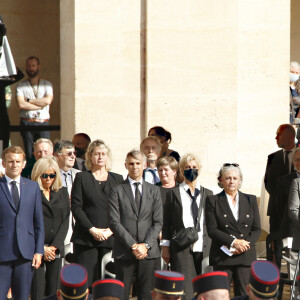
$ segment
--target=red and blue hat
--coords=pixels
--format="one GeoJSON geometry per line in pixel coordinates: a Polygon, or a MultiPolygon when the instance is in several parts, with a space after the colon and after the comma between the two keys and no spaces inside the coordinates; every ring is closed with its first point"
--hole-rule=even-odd
{"type": "Polygon", "coordinates": [[[228,275],[226,272],[216,271],[214,272],[206,273],[198,276],[193,279],[192,282],[193,282],[194,296],[207,292],[211,290],[220,289],[225,289],[229,290],[230,288],[229,286],[228,275]]]}
{"type": "Polygon", "coordinates": [[[276,297],[278,289],[278,285],[280,278],[280,273],[278,268],[276,265],[269,261],[257,260],[252,263],[251,268],[251,272],[250,276],[249,285],[253,293],[259,298],[268,299],[276,297]]]}
{"type": "Polygon", "coordinates": [[[160,293],[160,294],[171,295],[183,295],[184,293],[184,275],[180,273],[179,273],[171,271],[160,270],[162,271],[157,271],[155,272],[154,285],[154,291],[160,293]]]}
{"type": "Polygon", "coordinates": [[[93,289],[93,299],[98,299],[104,297],[116,297],[122,300],[123,299],[124,283],[118,280],[114,279],[102,279],[104,280],[99,280],[93,283],[92,287],[93,289]]]}
{"type": "Polygon", "coordinates": [[[76,264],[70,264],[63,267],[60,274],[60,292],[64,299],[75,299],[80,300],[85,298],[88,292],[88,277],[86,269],[80,265],[76,264]]]}

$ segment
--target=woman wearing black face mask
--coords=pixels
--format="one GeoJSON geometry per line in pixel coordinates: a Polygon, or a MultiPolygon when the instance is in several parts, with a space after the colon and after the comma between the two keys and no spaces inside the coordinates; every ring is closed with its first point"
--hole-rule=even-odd
{"type": "Polygon", "coordinates": [[[185,275],[185,299],[193,299],[193,294],[192,279],[197,275],[202,273],[202,261],[204,257],[208,257],[209,251],[209,241],[204,223],[204,204],[208,195],[212,195],[212,191],[200,186],[199,175],[201,168],[200,160],[193,154],[187,154],[180,159],[179,166],[180,173],[184,176],[184,181],[173,189],[169,194],[164,209],[163,238],[161,242],[162,250],[162,256],[166,263],[171,263],[171,269],[185,275]],[[197,240],[191,244],[185,242],[185,238],[191,230],[197,240]],[[178,241],[178,236],[182,239],[178,241]],[[177,234],[177,238],[173,239],[177,234]]]}

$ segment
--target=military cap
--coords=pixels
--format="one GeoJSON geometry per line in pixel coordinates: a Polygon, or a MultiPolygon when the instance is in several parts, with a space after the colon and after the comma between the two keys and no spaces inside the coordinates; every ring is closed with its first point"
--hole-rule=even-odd
{"type": "Polygon", "coordinates": [[[154,291],[162,294],[169,295],[183,295],[184,293],[184,275],[180,273],[169,271],[161,270],[163,271],[157,271],[155,272],[154,285],[154,291]]]}
{"type": "Polygon", "coordinates": [[[102,279],[104,280],[99,280],[93,283],[92,287],[93,289],[93,299],[96,299],[104,297],[116,297],[122,300],[123,299],[124,283],[118,280],[114,279],[102,279]]]}
{"type": "Polygon", "coordinates": [[[86,269],[80,265],[76,264],[70,264],[63,267],[60,274],[60,292],[64,299],[84,299],[88,291],[88,277],[86,269]]]}
{"type": "Polygon", "coordinates": [[[198,276],[193,279],[192,281],[193,285],[194,293],[195,296],[209,291],[211,290],[220,289],[225,289],[229,290],[229,286],[228,275],[226,272],[216,271],[214,272],[206,273],[198,276]]]}
{"type": "Polygon", "coordinates": [[[267,299],[276,297],[278,289],[278,285],[280,278],[280,273],[276,265],[269,261],[257,260],[252,263],[251,267],[251,271],[249,283],[250,288],[257,297],[267,299]]]}

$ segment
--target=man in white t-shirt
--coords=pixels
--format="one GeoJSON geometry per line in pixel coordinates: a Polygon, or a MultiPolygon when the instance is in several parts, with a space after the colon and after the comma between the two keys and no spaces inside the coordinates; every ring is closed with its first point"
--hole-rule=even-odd
{"type": "MultiPolygon", "coordinates": [[[[28,79],[19,83],[16,92],[18,105],[20,109],[20,124],[22,127],[29,126],[34,126],[49,125],[50,114],[49,113],[50,105],[53,99],[53,88],[51,82],[39,78],[40,64],[39,58],[32,56],[26,59],[26,72],[28,76],[28,79]]],[[[24,127],[21,131],[27,160],[32,157],[32,148],[33,142],[40,138],[45,138],[50,139],[50,132],[46,130],[41,130],[41,128],[34,129],[32,128],[25,129],[24,127]]]]}

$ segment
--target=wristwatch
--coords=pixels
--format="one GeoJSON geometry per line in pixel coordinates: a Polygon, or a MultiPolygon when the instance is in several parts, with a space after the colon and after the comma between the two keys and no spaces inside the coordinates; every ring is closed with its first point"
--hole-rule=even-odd
{"type": "Polygon", "coordinates": [[[30,99],[28,98],[25,100],[28,102],[30,102],[30,99]]]}
{"type": "Polygon", "coordinates": [[[145,243],[144,243],[147,249],[149,250],[151,248],[149,244],[145,243]]]}

